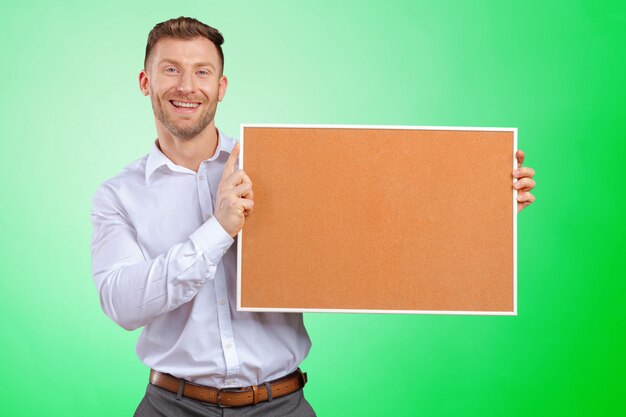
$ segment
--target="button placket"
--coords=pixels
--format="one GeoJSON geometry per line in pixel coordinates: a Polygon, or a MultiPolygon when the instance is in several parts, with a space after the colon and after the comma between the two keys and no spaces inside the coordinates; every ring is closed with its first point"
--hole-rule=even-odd
{"type": "MultiPolygon", "coordinates": [[[[229,303],[227,302],[220,302],[227,300],[227,287],[224,278],[224,274],[217,274],[214,284],[216,301],[217,313],[221,342],[224,354],[226,366],[226,383],[229,385],[236,385],[237,378],[240,371],[240,364],[235,342],[229,303]]],[[[218,265],[218,270],[223,270],[223,265],[221,261],[218,265]]]]}
{"type": "Polygon", "coordinates": [[[212,216],[213,211],[213,207],[209,185],[207,178],[207,168],[206,163],[202,162],[200,166],[197,173],[196,180],[198,195],[202,216],[202,221],[205,222],[212,216]]]}

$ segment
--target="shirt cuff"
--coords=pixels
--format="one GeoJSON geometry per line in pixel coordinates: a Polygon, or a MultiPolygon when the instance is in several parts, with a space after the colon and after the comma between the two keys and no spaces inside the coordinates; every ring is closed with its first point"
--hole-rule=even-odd
{"type": "Polygon", "coordinates": [[[189,236],[194,245],[203,252],[204,256],[208,257],[213,263],[217,264],[221,259],[224,254],[232,244],[234,240],[223,228],[214,216],[213,216],[189,236]]]}

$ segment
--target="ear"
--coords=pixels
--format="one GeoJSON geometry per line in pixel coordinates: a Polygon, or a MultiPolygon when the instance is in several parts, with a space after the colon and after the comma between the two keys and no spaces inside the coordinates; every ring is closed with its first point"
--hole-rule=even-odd
{"type": "Polygon", "coordinates": [[[148,96],[149,94],[149,79],[147,71],[145,69],[140,72],[139,77],[139,86],[141,91],[144,96],[148,96]]]}
{"type": "Polygon", "coordinates": [[[220,103],[225,95],[228,83],[228,81],[227,77],[222,75],[219,80],[218,96],[218,100],[220,103]]]}

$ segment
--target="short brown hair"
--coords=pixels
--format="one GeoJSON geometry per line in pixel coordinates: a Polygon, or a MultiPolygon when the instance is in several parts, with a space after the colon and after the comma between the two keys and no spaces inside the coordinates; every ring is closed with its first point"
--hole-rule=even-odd
{"type": "Polygon", "coordinates": [[[224,62],[224,57],[221,45],[224,43],[223,35],[216,29],[193,18],[181,17],[169,20],[156,24],[149,34],[146,47],[144,62],[144,69],[146,65],[151,51],[157,41],[164,38],[185,39],[191,39],[199,36],[206,38],[212,42],[216,47],[221,61],[223,74],[224,62]]]}

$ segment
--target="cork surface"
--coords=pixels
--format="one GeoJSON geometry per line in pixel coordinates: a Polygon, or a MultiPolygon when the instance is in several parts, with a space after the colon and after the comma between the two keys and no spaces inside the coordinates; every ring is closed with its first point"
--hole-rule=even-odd
{"type": "Polygon", "coordinates": [[[513,312],[515,303],[514,276],[514,218],[512,176],[515,147],[514,130],[498,131],[307,127],[242,127],[243,167],[254,183],[255,207],[240,236],[240,304],[241,309],[328,310],[376,310],[513,312]]]}

